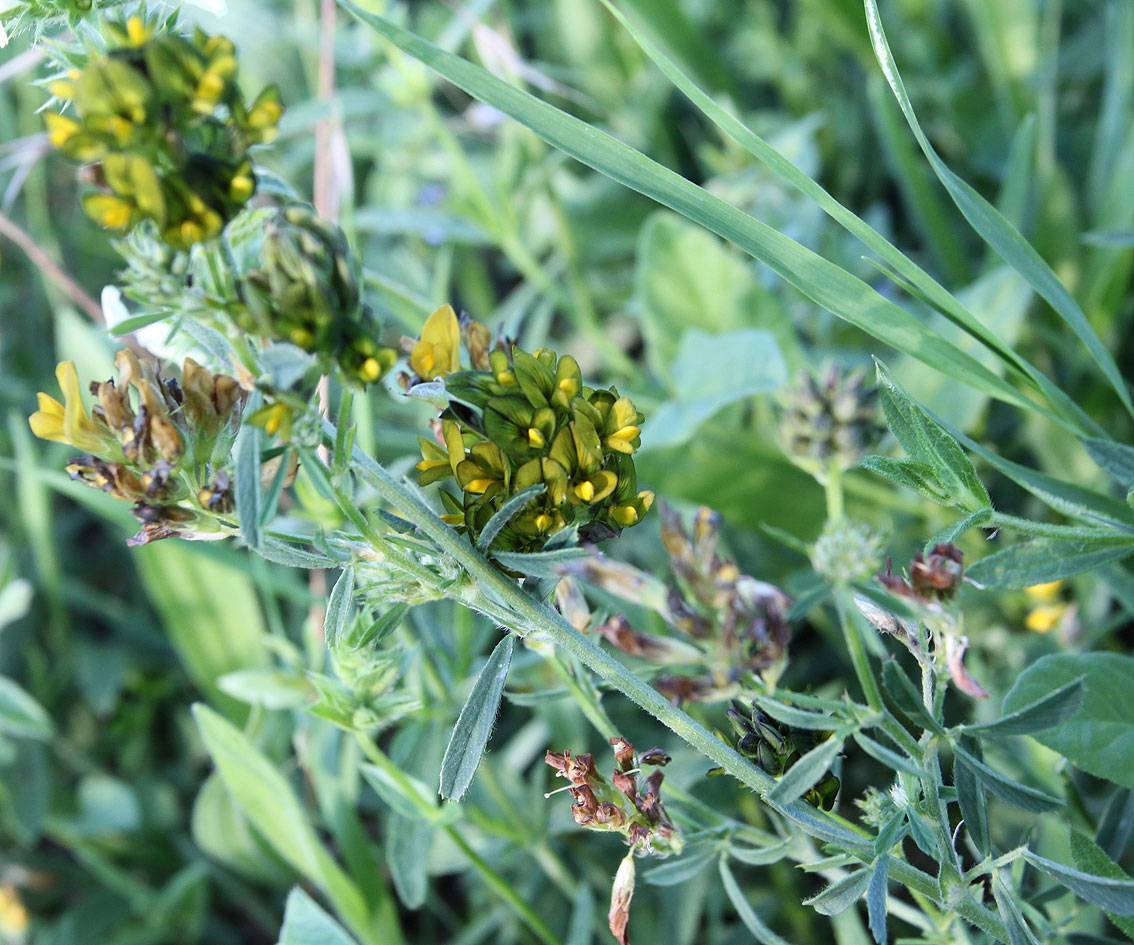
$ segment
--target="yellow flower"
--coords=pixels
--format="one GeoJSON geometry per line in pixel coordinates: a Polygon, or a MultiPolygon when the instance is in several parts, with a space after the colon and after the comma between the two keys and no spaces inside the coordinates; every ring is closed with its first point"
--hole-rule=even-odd
{"type": "Polygon", "coordinates": [[[447,303],[432,313],[425,323],[420,337],[413,347],[410,359],[410,365],[414,372],[425,380],[432,380],[460,370],[460,349],[461,343],[459,322],[451,305],[447,303]]]}
{"type": "Polygon", "coordinates": [[[1057,626],[1067,610],[1069,605],[1064,603],[1048,604],[1039,606],[1030,611],[1026,618],[1025,624],[1028,629],[1040,633],[1047,633],[1057,626]]]}
{"type": "Polygon", "coordinates": [[[40,438],[69,444],[86,452],[98,452],[103,445],[103,440],[98,434],[98,429],[87,413],[82,403],[77,372],[73,362],[67,361],[57,365],[56,376],[64,398],[63,404],[41,391],[38,395],[39,410],[29,417],[29,424],[33,433],[40,438]]]}
{"type": "Polygon", "coordinates": [[[0,886],[0,932],[15,935],[21,935],[28,930],[29,922],[28,911],[21,901],[15,888],[9,885],[0,886]]]}
{"type": "Polygon", "coordinates": [[[1034,585],[1025,589],[1025,593],[1038,603],[1051,603],[1058,599],[1059,593],[1063,584],[1062,580],[1056,580],[1050,582],[1034,585]]]}

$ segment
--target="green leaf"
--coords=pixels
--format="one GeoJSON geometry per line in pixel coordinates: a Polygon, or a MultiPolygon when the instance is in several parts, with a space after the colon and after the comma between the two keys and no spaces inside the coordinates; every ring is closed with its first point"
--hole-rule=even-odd
{"type": "MultiPolygon", "coordinates": [[[[968,833],[974,844],[982,854],[987,855],[991,849],[986,795],[972,768],[967,766],[955,752],[954,757],[954,784],[957,790],[959,807],[968,833]]],[[[961,745],[980,761],[982,758],[979,743],[971,737],[962,736],[960,740],[961,745]]]]}
{"type": "Polygon", "coordinates": [[[309,569],[334,568],[338,563],[329,557],[306,550],[291,542],[287,542],[272,538],[264,537],[257,551],[260,555],[269,561],[289,567],[295,567],[309,569]]]}
{"type": "Polygon", "coordinates": [[[798,759],[769,792],[767,798],[770,802],[781,805],[789,804],[806,794],[827,772],[840,751],[843,743],[841,738],[833,737],[821,743],[798,759]]]}
{"type": "Polygon", "coordinates": [[[1129,412],[1134,416],[1134,407],[1122,375],[1110,354],[1091,326],[1082,310],[1048,265],[1016,229],[987,201],[949,169],[939,157],[920,127],[898,71],[881,24],[877,0],[865,0],[868,26],[875,53],[883,73],[928,161],[958,207],[977,233],[1011,265],[1054,308],[1080,339],[1129,412]]]}
{"type": "Polygon", "coordinates": [[[4,676],[0,676],[0,732],[13,736],[34,738],[42,740],[50,739],[54,732],[51,718],[35,699],[14,681],[4,676]]]}
{"type": "Polygon", "coordinates": [[[1099,438],[1085,438],[1081,440],[1094,461],[1118,483],[1128,490],[1134,489],[1134,447],[1099,438]]]}
{"type": "Polygon", "coordinates": [[[337,922],[299,887],[291,889],[286,902],[283,925],[280,931],[279,945],[357,945],[356,940],[337,922]]]}
{"type": "Polygon", "coordinates": [[[1024,588],[1076,575],[1125,558],[1134,553],[1134,541],[1113,536],[1109,540],[1071,541],[1043,538],[1022,542],[996,552],[975,563],[966,570],[966,576],[989,590],[1024,588]]]}
{"type": "Polygon", "coordinates": [[[432,841],[434,826],[431,822],[418,817],[404,817],[392,812],[387,821],[386,830],[385,855],[398,898],[407,909],[419,909],[425,902],[428,887],[426,868],[429,848],[432,841]]]}
{"type": "Polygon", "coordinates": [[[329,596],[324,621],[324,635],[327,646],[333,649],[337,647],[342,639],[351,611],[354,586],[354,569],[348,566],[343,569],[329,596]]]}
{"type": "Polygon", "coordinates": [[[1077,712],[1082,705],[1085,692],[1083,681],[1085,677],[1080,677],[1062,686],[1040,699],[994,721],[961,727],[963,732],[981,737],[1001,737],[1032,734],[1052,727],[1065,721],[1077,712]]]}
{"type": "Polygon", "coordinates": [[[944,340],[917,319],[853,275],[601,131],[504,82],[483,69],[445,51],[388,20],[363,9],[348,0],[339,0],[340,5],[400,48],[476,98],[516,119],[559,150],[629,187],[673,209],[728,240],[762,262],[813,301],[893,347],[910,354],[930,366],[1005,401],[1027,408],[1032,403],[988,368],[944,340]]]}
{"type": "Polygon", "coordinates": [[[882,666],[882,682],[883,688],[900,712],[913,722],[937,734],[944,734],[944,729],[927,711],[918,692],[896,660],[890,658],[882,666]]]}
{"type": "Polygon", "coordinates": [[[242,534],[249,547],[259,550],[261,543],[261,504],[262,494],[260,474],[262,430],[254,424],[244,423],[241,427],[233,447],[234,475],[234,497],[242,534]]]}
{"type": "Polygon", "coordinates": [[[869,755],[893,771],[907,774],[915,778],[924,777],[924,771],[914,762],[905,756],[882,745],[860,732],[856,732],[854,736],[855,742],[869,755]]]}
{"type": "MultiPolygon", "coordinates": [[[[901,460],[880,456],[868,456],[861,461],[860,466],[896,484],[918,492],[935,503],[945,505],[954,505],[954,497],[948,487],[941,483],[932,467],[925,463],[912,460],[901,460]]],[[[979,509],[975,514],[983,513],[988,515],[989,509],[979,509]]]]}
{"type": "Polygon", "coordinates": [[[1082,677],[1085,693],[1082,704],[1078,711],[1059,725],[1033,734],[1036,740],[1064,756],[1077,767],[1093,775],[1134,789],[1134,767],[1129,762],[1134,755],[1134,657],[1115,653],[1092,653],[1080,655],[1058,654],[1045,656],[1026,669],[1004,699],[1004,712],[1015,712],[1082,677]]]}
{"type": "Polygon", "coordinates": [[[727,863],[727,857],[722,856],[719,861],[719,871],[725,891],[743,924],[761,945],[789,945],[789,943],[770,929],[761,921],[744,896],[727,863]]]}
{"type": "Polygon", "coordinates": [[[311,702],[315,696],[315,691],[306,678],[288,670],[264,667],[237,671],[225,674],[217,680],[217,686],[224,693],[247,704],[256,705],[273,710],[297,708],[311,702]]]}
{"type": "Polygon", "coordinates": [[[945,491],[945,501],[971,512],[991,506],[990,498],[972,463],[946,428],[927,413],[894,379],[884,364],[876,358],[878,378],[881,390],[881,402],[889,428],[912,460],[929,468],[937,481],[945,491]]]}
{"type": "Polygon", "coordinates": [[[767,865],[778,862],[786,857],[792,845],[792,840],[785,840],[779,843],[766,847],[753,848],[740,846],[731,842],[727,851],[728,855],[748,865],[767,865]]]}
{"type": "Polygon", "coordinates": [[[546,490],[546,485],[541,482],[517,493],[507,500],[492,516],[486,524],[477,540],[477,549],[482,553],[488,553],[494,540],[511,519],[517,514],[533,499],[543,494],[546,490]]]}
{"type": "Polygon", "coordinates": [[[440,780],[440,795],[446,799],[459,801],[468,790],[485,749],[498,711],[514,647],[514,636],[507,632],[494,649],[477,678],[452,733],[442,761],[440,780]]]}
{"type": "Polygon", "coordinates": [[[820,184],[798,168],[774,147],[755,133],[702,89],[656,44],[638,6],[624,12],[611,0],[603,0],[604,4],[625,27],[634,39],[676,87],[719,128],[734,139],[781,179],[814,201],[819,208],[876,254],[898,282],[908,284],[911,291],[980,342],[1016,372],[1020,373],[1045,394],[1063,415],[1074,418],[1073,423],[1080,426],[1082,412],[1066,394],[1024,359],[906,254],[887,240],[867,223],[832,197],[820,184]]]}
{"type": "Polygon", "coordinates": [[[845,723],[846,719],[827,714],[822,714],[801,709],[771,697],[758,695],[753,698],[761,709],[778,721],[795,728],[799,728],[814,731],[830,731],[845,723]]]}
{"type": "Polygon", "coordinates": [[[1039,856],[1027,849],[1023,854],[1025,860],[1082,898],[1120,916],[1134,916],[1134,879],[1099,876],[1071,868],[1039,856]]]}
{"type": "Polygon", "coordinates": [[[561,566],[571,561],[590,556],[590,552],[580,547],[570,547],[546,551],[530,553],[506,552],[493,552],[492,557],[505,567],[525,575],[535,577],[562,577],[561,566]]]}
{"type": "Polygon", "coordinates": [[[415,818],[437,821],[443,814],[438,807],[435,793],[418,779],[402,771],[402,777],[406,783],[406,788],[383,769],[373,764],[363,763],[359,769],[363,776],[383,802],[395,813],[404,818],[415,818]],[[433,814],[427,814],[423,808],[428,808],[433,814]],[[413,791],[414,797],[409,796],[408,791],[413,791]]]}
{"type": "Polygon", "coordinates": [[[877,945],[886,945],[887,941],[886,897],[887,891],[887,857],[879,856],[874,864],[866,894],[869,928],[877,945]]]}
{"type": "Polygon", "coordinates": [[[1036,813],[1042,813],[1058,809],[1063,806],[1063,801],[1044,792],[1023,785],[1001,774],[979,760],[959,744],[954,746],[955,760],[969,769],[973,776],[991,792],[1002,799],[1023,809],[1036,813]]]}
{"type": "Polygon", "coordinates": [[[1001,878],[999,869],[993,873],[992,884],[993,893],[999,912],[1008,932],[1010,945],[1040,945],[1034,934],[1028,926],[1015,900],[1016,896],[1007,886],[1001,878]]]}
{"type": "Polygon", "coordinates": [[[873,872],[867,869],[861,869],[831,884],[816,896],[804,901],[804,905],[809,905],[822,915],[835,916],[851,908],[866,891],[871,881],[873,872]]]}
{"type": "Polygon", "coordinates": [[[769,332],[756,330],[735,331],[720,335],[711,335],[696,329],[687,329],[682,336],[680,351],[670,370],[674,398],[664,403],[647,418],[642,431],[643,450],[681,445],[692,437],[700,425],[723,407],[755,395],[776,390],[787,380],[788,368],[776,340],[769,332]]]}
{"type": "Polygon", "coordinates": [[[644,872],[642,878],[648,884],[658,886],[670,886],[685,882],[701,871],[719,853],[715,842],[705,841],[689,844],[677,857],[671,857],[661,864],[644,872]]]}
{"type": "Polygon", "coordinates": [[[305,810],[276,764],[268,760],[244,735],[221,716],[199,702],[193,706],[193,713],[206,748],[232,797],[253,826],[282,858],[306,878],[329,896],[339,913],[353,929],[366,928],[367,907],[357,888],[321,845],[305,810]]]}
{"type": "MultiPolygon", "coordinates": [[[[1094,840],[1084,834],[1072,829],[1070,833],[1070,843],[1072,855],[1078,868],[1084,872],[1105,878],[1130,880],[1131,878],[1094,840]]],[[[1111,912],[1107,912],[1108,919],[1119,929],[1134,941],[1134,920],[1111,912]]]]}

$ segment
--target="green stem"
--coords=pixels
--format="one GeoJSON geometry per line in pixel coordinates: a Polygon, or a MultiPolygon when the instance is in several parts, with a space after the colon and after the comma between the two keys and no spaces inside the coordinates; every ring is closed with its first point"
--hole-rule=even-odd
{"type": "MultiPolygon", "coordinates": [[[[352,457],[358,471],[383,499],[391,504],[467,572],[469,580],[449,592],[467,606],[487,614],[521,636],[535,635],[561,647],[698,751],[760,795],[774,809],[808,835],[839,846],[866,864],[875,859],[872,845],[829,815],[799,800],[785,806],[769,802],[766,796],[777,782],[681,710],[671,705],[663,696],[569,624],[561,615],[533,601],[512,581],[464,541],[411,491],[402,485],[383,467],[356,447],[352,457]]],[[[899,859],[890,858],[890,875],[897,881],[936,900],[942,896],[936,879],[899,859]]],[[[959,914],[1000,941],[1007,942],[1007,932],[1000,918],[970,898],[954,907],[959,914]]],[[[334,437],[333,425],[325,425],[329,436],[334,437]]]]}
{"type": "Polygon", "coordinates": [[[865,642],[859,625],[850,609],[854,605],[847,587],[839,586],[834,588],[834,598],[841,626],[855,672],[868,704],[872,710],[881,713],[886,712],[878,682],[866,650],[865,642]]]}

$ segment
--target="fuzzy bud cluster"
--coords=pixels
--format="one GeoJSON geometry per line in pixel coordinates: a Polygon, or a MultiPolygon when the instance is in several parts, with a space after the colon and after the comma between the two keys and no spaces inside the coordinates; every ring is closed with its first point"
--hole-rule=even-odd
{"type": "Polygon", "coordinates": [[[359,261],[341,228],[319,216],[311,206],[297,203],[281,207],[267,223],[257,267],[246,273],[245,309],[236,317],[240,327],[277,340],[283,340],[337,363],[345,376],[356,383],[369,384],[381,378],[398,359],[394,349],[378,345],[373,336],[377,327],[362,304],[359,261]]]}
{"type": "Polygon", "coordinates": [[[246,103],[237,85],[237,63],[232,42],[222,36],[209,36],[198,29],[191,37],[170,31],[157,32],[137,14],[120,23],[106,24],[113,44],[107,51],[93,54],[81,69],[74,69],[50,82],[47,89],[59,100],[70,106],[65,112],[47,112],[45,118],[51,142],[69,158],[90,165],[88,176],[99,189],[84,196],[83,207],[91,218],[108,229],[126,233],[144,221],[152,221],[161,240],[180,250],[215,238],[252,196],[256,185],[248,148],[273,139],[282,110],[276,88],[266,87],[251,104],[246,103]]]}
{"type": "Polygon", "coordinates": [[[858,370],[846,372],[833,365],[824,369],[820,376],[805,374],[800,383],[783,396],[780,433],[785,453],[799,466],[814,475],[822,476],[833,466],[846,470],[856,465],[884,433],[877,412],[877,389],[870,386],[865,371],[858,370]]]}
{"type": "Polygon", "coordinates": [[[410,364],[420,381],[442,378],[450,406],[442,412],[435,442],[421,438],[422,460],[418,465],[422,484],[454,479],[461,497],[442,491],[449,523],[462,526],[475,538],[501,506],[516,494],[539,485],[543,490],[511,519],[497,538],[499,547],[523,551],[538,550],[548,538],[570,524],[578,525],[583,540],[598,541],[640,522],[653,503],[653,492],[638,490],[633,454],[640,445],[640,424],[644,418],[628,398],[620,397],[615,389],[594,389],[583,386],[578,363],[569,355],[559,357],[545,348],[530,354],[511,344],[489,350],[488,329],[470,320],[463,330],[452,308],[446,305],[430,316],[419,339],[411,343],[410,364]],[[462,342],[468,351],[474,370],[460,370],[462,342]]]}
{"type": "Polygon", "coordinates": [[[187,357],[184,362],[180,383],[169,377],[160,377],[149,364],[139,360],[132,351],[122,350],[116,356],[117,377],[89,385],[97,401],[88,414],[83,404],[74,363],[62,362],[56,372],[65,402],[39,393],[39,410],[28,419],[33,433],[42,438],[68,444],[85,452],[66,467],[72,478],[133,504],[132,512],[143,526],[130,543],[140,544],[177,534],[204,534],[221,530],[216,517],[233,511],[232,479],[225,467],[239,424],[245,396],[233,377],[212,373],[187,357]]]}

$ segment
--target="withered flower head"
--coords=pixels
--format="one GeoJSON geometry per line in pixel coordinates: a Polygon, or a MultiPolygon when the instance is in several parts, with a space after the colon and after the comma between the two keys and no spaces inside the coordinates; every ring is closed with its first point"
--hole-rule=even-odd
{"type": "Polygon", "coordinates": [[[921,552],[916,553],[909,569],[909,580],[893,574],[889,560],[885,573],[879,575],[878,579],[891,593],[925,603],[953,598],[963,579],[963,553],[957,546],[950,543],[938,543],[926,558],[921,552]]]}

